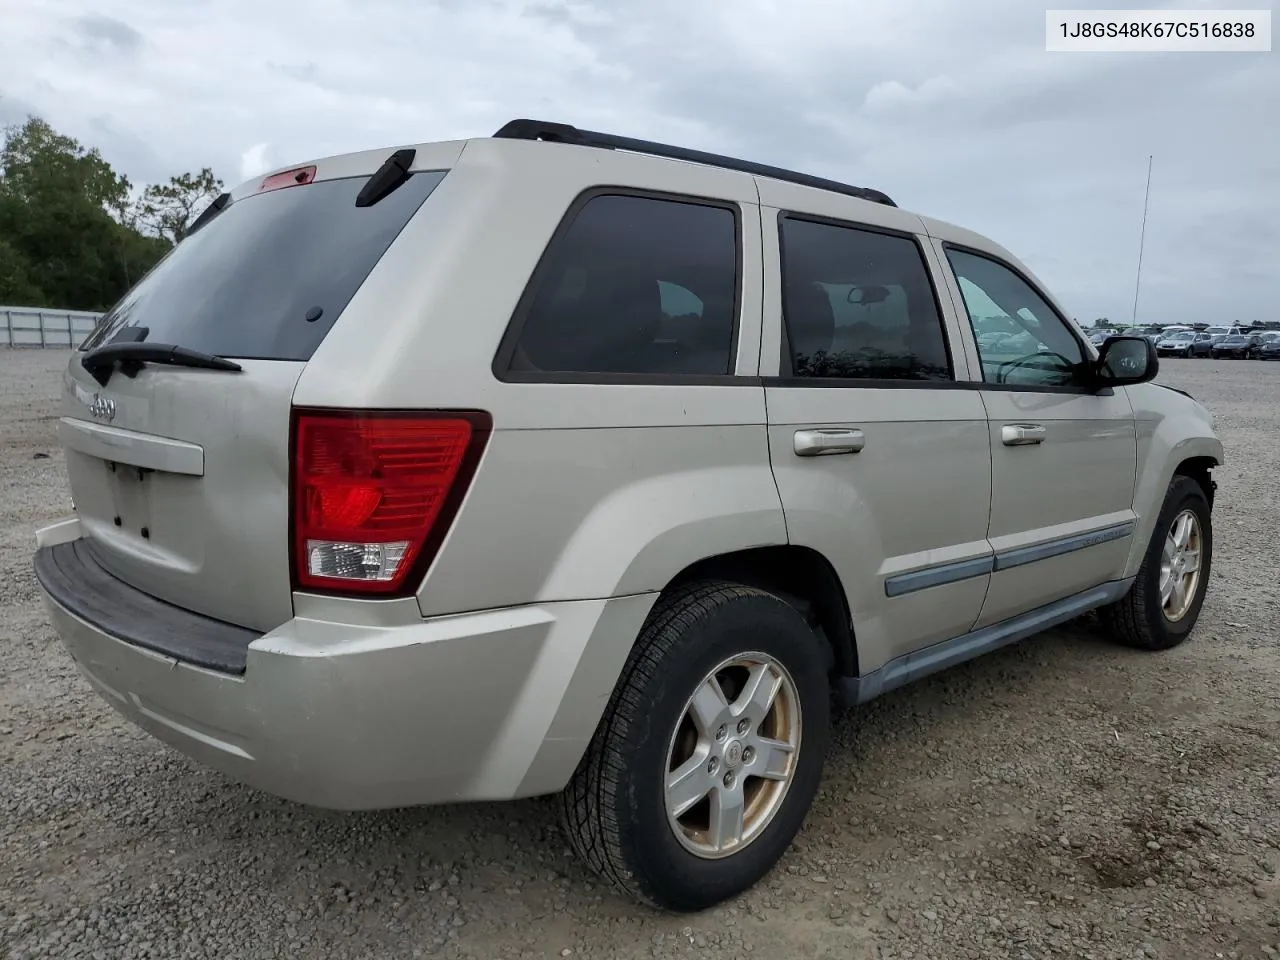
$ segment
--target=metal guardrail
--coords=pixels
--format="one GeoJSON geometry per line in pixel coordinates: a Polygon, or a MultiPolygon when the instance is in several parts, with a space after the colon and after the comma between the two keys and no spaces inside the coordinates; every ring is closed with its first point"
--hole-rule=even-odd
{"type": "Polygon", "coordinates": [[[102,314],[86,311],[66,310],[13,306],[0,306],[0,347],[23,348],[39,348],[46,347],[69,348],[78,346],[97,324],[102,314]]]}

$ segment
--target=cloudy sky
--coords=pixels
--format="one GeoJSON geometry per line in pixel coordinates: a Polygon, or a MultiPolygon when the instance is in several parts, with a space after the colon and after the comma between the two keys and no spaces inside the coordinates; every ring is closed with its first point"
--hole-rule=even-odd
{"type": "MultiPolygon", "coordinates": [[[[0,123],[35,113],[91,146],[139,184],[209,165],[230,185],[279,164],[347,150],[487,134],[510,118],[529,116],[730,153],[884,189],[903,207],[963,224],[990,236],[1022,256],[1079,319],[1131,317],[1148,154],[1154,166],[1138,316],[1140,321],[1280,319],[1280,53],[1087,54],[1045,52],[1045,6],[1017,0],[311,0],[0,0],[0,123]]],[[[1270,8],[1263,0],[1232,0],[1219,8],[1270,8]]],[[[1054,7],[1102,8],[1079,0],[1054,7]]]]}

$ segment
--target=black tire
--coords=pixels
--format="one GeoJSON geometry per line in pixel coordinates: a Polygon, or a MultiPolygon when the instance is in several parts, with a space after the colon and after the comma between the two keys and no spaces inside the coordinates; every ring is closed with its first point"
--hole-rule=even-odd
{"type": "Polygon", "coordinates": [[[591,869],[623,893],[661,909],[687,913],[708,908],[751,887],[774,867],[800,828],[818,788],[830,736],[829,649],[792,606],[766,591],[712,580],[678,588],[655,605],[631,653],[587,753],[560,798],[562,822],[569,844],[591,869]],[[742,850],[719,859],[704,859],[685,849],[667,818],[664,787],[671,738],[698,683],[722,661],[750,651],[768,654],[790,673],[800,706],[802,732],[793,775],[774,816],[742,850]]]}
{"type": "Polygon", "coordinates": [[[1186,476],[1175,476],[1170,485],[1154,531],[1133,586],[1125,597],[1101,609],[1098,615],[1104,629],[1114,640],[1133,648],[1155,651],[1170,649],[1182,643],[1194,629],[1202,608],[1211,572],[1213,539],[1211,510],[1205,492],[1198,482],[1186,476]],[[1200,575],[1190,607],[1178,621],[1169,621],[1160,599],[1161,560],[1165,540],[1174,521],[1184,510],[1191,510],[1199,521],[1201,537],[1200,575]]]}

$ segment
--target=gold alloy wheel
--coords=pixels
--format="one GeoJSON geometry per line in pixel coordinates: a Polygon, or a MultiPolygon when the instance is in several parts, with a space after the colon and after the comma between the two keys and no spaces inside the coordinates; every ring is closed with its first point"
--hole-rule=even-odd
{"type": "Polygon", "coordinates": [[[1171,525],[1162,550],[1159,587],[1163,613],[1169,622],[1176,623],[1186,616],[1194,600],[1199,584],[1203,538],[1199,519],[1192,510],[1187,509],[1178,514],[1171,525]]]}
{"type": "Polygon", "coordinates": [[[770,655],[756,652],[739,654],[720,663],[703,678],[688,701],[669,743],[664,794],[668,821],[684,849],[704,859],[719,859],[739,852],[762,833],[780,809],[797,767],[802,728],[802,716],[797,686],[785,667],[770,655]]]}

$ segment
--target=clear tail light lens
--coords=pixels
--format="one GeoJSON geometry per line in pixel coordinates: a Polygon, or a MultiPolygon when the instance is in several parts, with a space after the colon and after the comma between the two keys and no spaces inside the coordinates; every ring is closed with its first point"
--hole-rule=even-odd
{"type": "Polygon", "coordinates": [[[450,525],[476,467],[491,427],[489,415],[471,411],[434,413],[362,412],[296,409],[293,422],[291,520],[295,587],[305,590],[390,596],[413,593],[450,525]]]}

